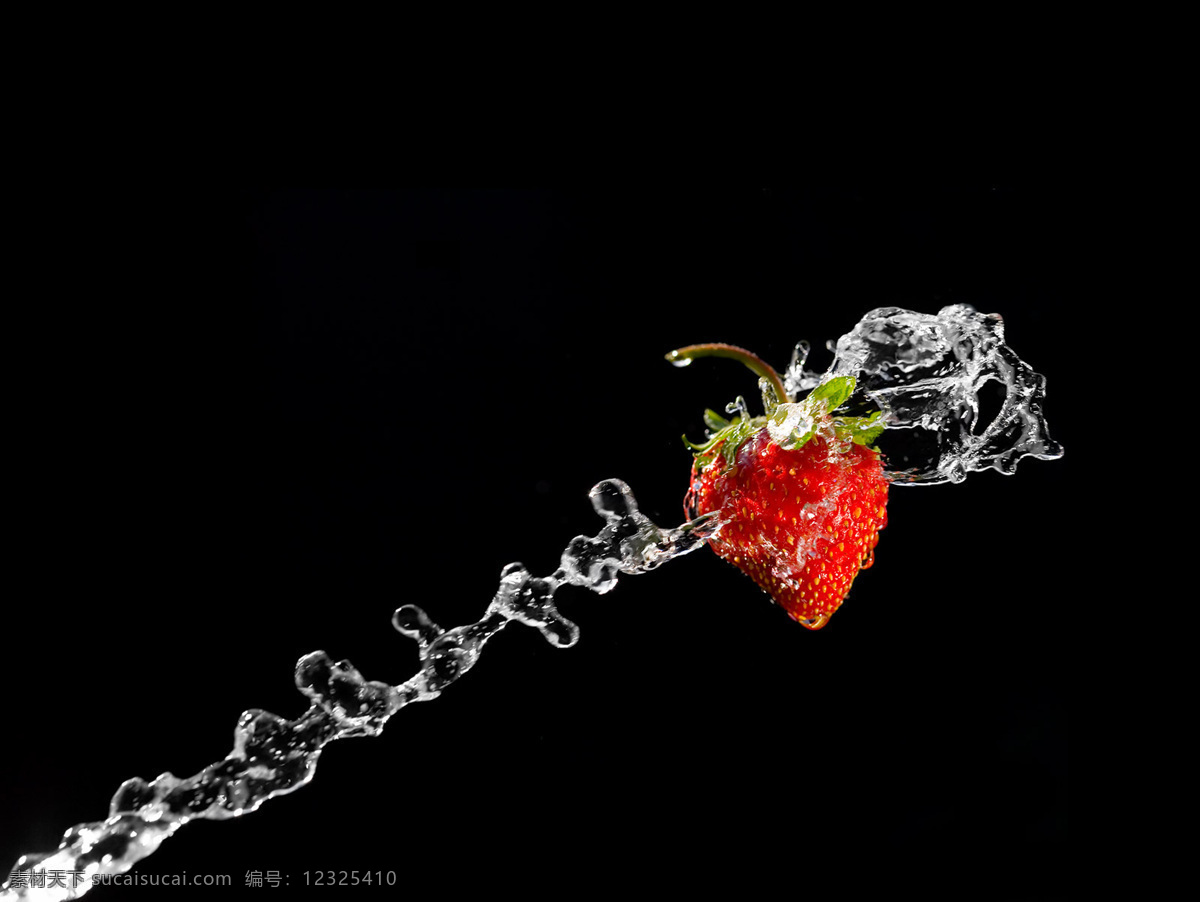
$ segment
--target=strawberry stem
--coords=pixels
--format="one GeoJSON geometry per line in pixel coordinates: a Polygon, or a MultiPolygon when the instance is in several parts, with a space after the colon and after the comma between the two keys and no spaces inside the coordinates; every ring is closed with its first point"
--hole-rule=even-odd
{"type": "Polygon", "coordinates": [[[665,356],[668,361],[677,366],[686,366],[694,359],[702,357],[722,357],[738,360],[759,376],[767,379],[772,385],[780,401],[789,403],[794,401],[786,391],[780,377],[773,367],[751,352],[736,346],[720,343],[710,343],[693,345],[671,351],[665,356]]]}

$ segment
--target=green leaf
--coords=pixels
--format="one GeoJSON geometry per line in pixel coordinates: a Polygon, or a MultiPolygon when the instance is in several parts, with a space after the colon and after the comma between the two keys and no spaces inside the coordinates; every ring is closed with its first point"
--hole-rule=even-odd
{"type": "Polygon", "coordinates": [[[798,430],[793,433],[793,442],[788,446],[790,450],[796,450],[802,448],[815,437],[815,430],[810,430],[797,436],[798,430]]]}
{"type": "Polygon", "coordinates": [[[718,441],[718,437],[714,436],[708,439],[706,442],[697,444],[692,442],[688,439],[686,433],[680,437],[684,444],[694,452],[698,453],[707,451],[713,447],[718,441]]]}
{"type": "Polygon", "coordinates": [[[731,468],[735,463],[737,451],[747,438],[758,428],[750,418],[740,418],[721,434],[725,441],[720,450],[726,460],[727,468],[731,468]]]}
{"type": "Polygon", "coordinates": [[[730,421],[721,416],[711,409],[704,410],[704,421],[707,427],[715,432],[719,431],[726,428],[730,425],[730,421]]]}
{"type": "Polygon", "coordinates": [[[874,443],[886,428],[881,411],[877,411],[866,417],[838,417],[834,419],[835,429],[840,436],[852,440],[855,444],[870,445],[874,443]]]}
{"type": "MultiPolygon", "coordinates": [[[[721,427],[703,443],[693,443],[684,435],[682,439],[684,443],[692,452],[701,469],[707,468],[719,454],[725,458],[727,468],[732,467],[736,460],[737,451],[749,436],[765,425],[765,418],[755,418],[739,415],[730,422],[708,409],[705,413],[705,420],[711,428],[719,425],[721,427]]],[[[745,402],[741,397],[730,407],[744,410],[745,402]]]]}
{"type": "Polygon", "coordinates": [[[849,376],[831,378],[816,387],[805,400],[815,406],[818,403],[824,403],[826,411],[832,411],[844,404],[854,391],[856,380],[849,376]]]}

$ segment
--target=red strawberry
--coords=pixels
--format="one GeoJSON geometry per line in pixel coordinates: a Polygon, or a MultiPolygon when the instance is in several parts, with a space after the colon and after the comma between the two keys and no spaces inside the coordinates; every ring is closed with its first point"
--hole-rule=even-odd
{"type": "Polygon", "coordinates": [[[740,397],[735,406],[739,414],[731,423],[708,411],[705,419],[716,433],[702,446],[692,445],[695,455],[685,509],[690,519],[714,511],[725,524],[710,544],[717,554],[746,573],[793,618],[809,629],[820,629],[841,604],[859,570],[871,566],[879,530],[886,525],[887,484],[878,452],[869,446],[883,429],[878,412],[868,417],[833,416],[832,412],[850,396],[855,381],[848,377],[829,378],[799,403],[791,401],[775,371],[749,352],[721,344],[686,347],[667,356],[675,363],[699,356],[722,356],[739,358],[762,376],[766,417],[750,418],[740,397]]]}

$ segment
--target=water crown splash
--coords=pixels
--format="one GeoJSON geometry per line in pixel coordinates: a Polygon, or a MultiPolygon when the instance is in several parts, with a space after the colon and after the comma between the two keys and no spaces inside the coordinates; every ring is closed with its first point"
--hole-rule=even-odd
{"type": "MultiPolygon", "coordinates": [[[[310,653],[297,662],[294,681],[311,706],[293,721],[256,708],[238,717],[233,750],[223,759],[184,779],[166,772],[152,781],[130,778],[114,794],[107,819],[71,827],[56,851],[20,857],[0,891],[0,900],[79,898],[105,876],[124,873],[192,819],[227,820],[253,811],[271,798],[295,791],[312,780],[322,748],[338,739],[378,735],[391,716],[410,703],[434,699],[476,665],[486,641],[513,621],[532,626],[556,647],[570,647],[578,641],[578,627],[558,612],[553,597],[562,585],[576,585],[604,595],[615,587],[619,574],[640,574],[704,545],[724,524],[708,514],[671,529],[659,528],[640,512],[630,488],[617,478],[599,482],[590,493],[593,507],[606,523],[596,537],[575,537],[563,552],[558,569],[547,577],[534,577],[518,562],[503,569],[497,592],[479,622],[442,629],[417,605],[405,604],[391,618],[396,631],[418,642],[421,668],[413,677],[396,686],[368,680],[347,660],[333,661],[323,650],[310,653]]],[[[1001,317],[980,314],[967,305],[954,305],[929,316],[889,306],[872,311],[834,345],[835,361],[824,375],[804,370],[808,345],[800,344],[783,381],[789,396],[843,376],[853,376],[865,397],[881,411],[888,429],[926,434],[918,449],[900,452],[885,473],[896,485],[962,482],[968,472],[991,468],[1010,475],[1023,456],[1054,460],[1063,450],[1049,438],[1041,408],[1046,382],[1004,344],[1001,317]],[[1005,388],[1005,397],[994,419],[980,429],[980,394],[990,382],[1005,388]]]]}

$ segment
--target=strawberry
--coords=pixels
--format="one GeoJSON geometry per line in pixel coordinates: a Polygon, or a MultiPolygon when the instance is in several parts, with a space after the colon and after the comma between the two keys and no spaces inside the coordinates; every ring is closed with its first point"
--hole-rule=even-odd
{"type": "Polygon", "coordinates": [[[821,629],[844,600],[859,570],[871,566],[879,532],[886,524],[887,485],[878,451],[870,446],[884,428],[878,412],[866,417],[836,416],[832,413],[850,397],[856,383],[852,377],[829,377],[800,402],[792,401],[775,371],[748,351],[726,345],[697,345],[675,351],[667,357],[680,366],[698,356],[724,356],[741,360],[759,374],[767,416],[751,418],[741,397],[729,408],[731,422],[708,410],[704,416],[712,432],[708,441],[700,446],[684,440],[695,454],[684,510],[690,519],[713,511],[725,525],[709,542],[715,552],[747,574],[794,619],[809,629],[821,629]]]}

